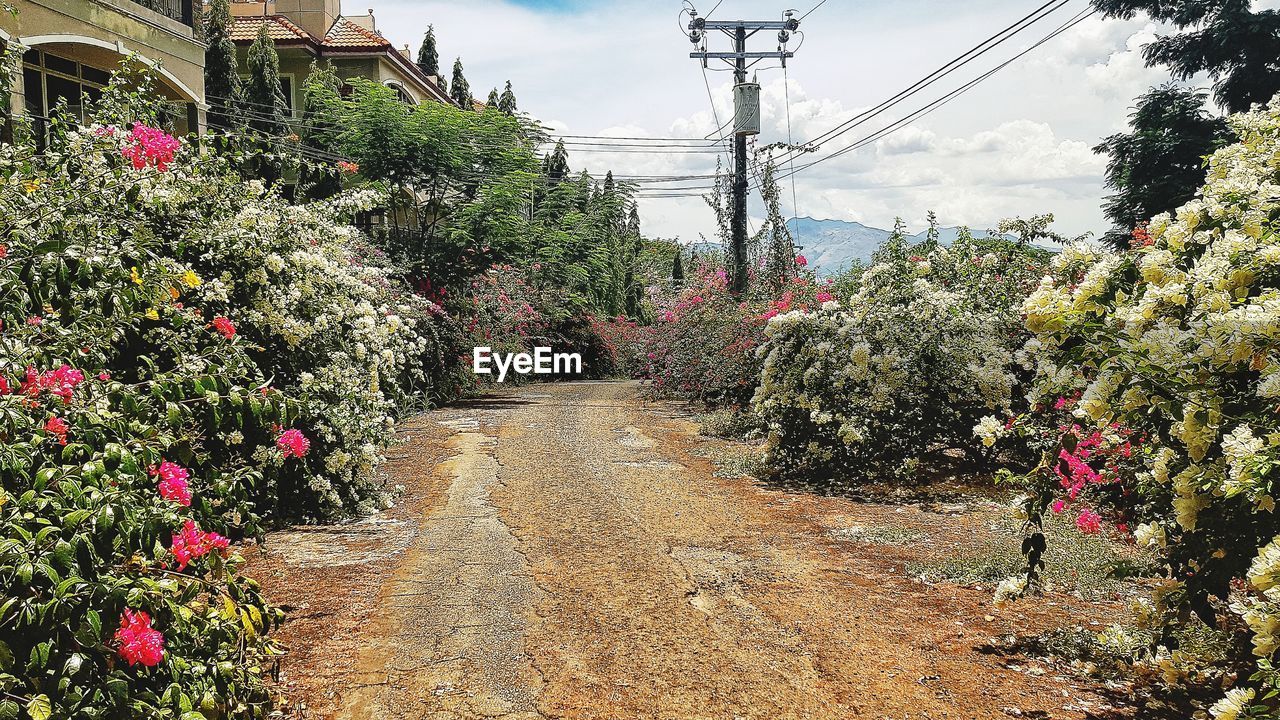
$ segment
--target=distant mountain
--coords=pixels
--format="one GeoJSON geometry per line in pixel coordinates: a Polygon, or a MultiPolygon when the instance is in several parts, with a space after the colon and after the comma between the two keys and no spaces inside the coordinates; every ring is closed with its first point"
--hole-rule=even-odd
{"type": "MultiPolygon", "coordinates": [[[[820,274],[833,274],[849,267],[854,260],[869,261],[873,253],[891,234],[890,230],[872,227],[855,222],[835,220],[817,220],[806,216],[788,221],[788,226],[796,243],[814,271],[820,274]]],[[[939,241],[948,246],[958,238],[961,227],[939,228],[939,241]]],[[[908,237],[913,243],[925,240],[926,230],[908,237]]],[[[988,232],[970,230],[978,237],[985,237],[988,232]]]]}
{"type": "MultiPolygon", "coordinates": [[[[788,221],[787,225],[797,245],[813,271],[821,275],[834,274],[848,268],[854,260],[869,261],[872,255],[891,234],[891,230],[867,226],[857,222],[834,220],[819,220],[808,217],[802,217],[788,221]]],[[[689,250],[701,254],[713,254],[720,251],[719,243],[700,242],[684,246],[689,250]]],[[[944,245],[951,245],[959,237],[960,227],[938,228],[940,242],[944,245]]],[[[907,237],[909,242],[919,242],[925,239],[927,230],[907,237]]],[[[987,237],[988,231],[970,229],[976,237],[987,237]]],[[[1005,236],[1011,240],[1016,239],[1011,236],[1005,236]]]]}

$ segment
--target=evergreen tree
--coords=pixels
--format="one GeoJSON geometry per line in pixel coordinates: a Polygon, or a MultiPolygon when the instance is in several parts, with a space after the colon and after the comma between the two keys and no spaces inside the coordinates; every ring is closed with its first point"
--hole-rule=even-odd
{"type": "Polygon", "coordinates": [[[1254,103],[1267,103],[1280,89],[1280,10],[1253,10],[1249,0],[1093,0],[1094,7],[1109,17],[1128,19],[1143,11],[1155,20],[1172,24],[1179,32],[1160,37],[1143,48],[1143,55],[1148,65],[1167,65],[1176,79],[1187,80],[1200,73],[1207,73],[1214,81],[1214,96],[1218,103],[1230,112],[1245,111],[1254,103]]]}
{"type": "Polygon", "coordinates": [[[493,88],[489,94],[486,103],[487,108],[492,109],[498,109],[499,101],[499,95],[497,89],[493,88]]]}
{"type": "Polygon", "coordinates": [[[248,50],[247,69],[249,77],[244,89],[245,100],[251,111],[249,124],[252,129],[271,138],[283,135],[288,111],[288,107],[282,92],[279,70],[279,58],[265,23],[260,26],[258,36],[248,50]]]}
{"type": "Polygon", "coordinates": [[[517,102],[513,91],[511,82],[508,80],[498,102],[498,109],[504,113],[514,116],[517,112],[517,102]]]}
{"type": "Polygon", "coordinates": [[[782,214],[780,200],[781,192],[775,177],[775,168],[772,160],[764,163],[760,191],[766,207],[766,219],[759,233],[752,243],[758,253],[762,240],[765,247],[765,277],[775,291],[779,290],[787,285],[794,276],[796,257],[795,245],[790,231],[782,214]]]}
{"type": "MultiPolygon", "coordinates": [[[[302,142],[305,146],[333,154],[341,153],[340,140],[341,125],[339,117],[341,98],[341,84],[331,64],[317,65],[314,61],[303,87],[304,94],[300,133],[302,142]]],[[[329,198],[341,189],[341,179],[334,168],[316,168],[304,165],[299,181],[299,187],[306,196],[313,199],[329,198]]]]}
{"type": "Polygon", "coordinates": [[[241,98],[241,82],[238,70],[238,63],[235,45],[230,36],[231,17],[229,0],[211,0],[205,22],[205,35],[207,46],[205,57],[205,91],[210,107],[208,122],[211,127],[224,129],[233,127],[238,121],[237,105],[241,98]]]}
{"type": "Polygon", "coordinates": [[[429,25],[427,32],[420,47],[417,58],[417,64],[424,74],[430,77],[439,77],[440,73],[439,66],[439,54],[433,25],[429,25]]]}
{"type": "Polygon", "coordinates": [[[1103,238],[1112,248],[1123,249],[1129,246],[1134,228],[1140,223],[1159,213],[1173,210],[1193,198],[1206,176],[1203,158],[1230,141],[1230,132],[1224,120],[1209,115],[1204,108],[1206,94],[1168,84],[1150,90],[1140,98],[1130,118],[1130,132],[1111,135],[1095,147],[1093,152],[1110,155],[1105,175],[1107,186],[1115,192],[1107,197],[1104,207],[1106,217],[1115,226],[1103,238]]]}
{"type": "Polygon", "coordinates": [[[454,63],[449,93],[454,102],[464,109],[468,110],[472,109],[472,98],[469,84],[466,79],[463,73],[463,67],[460,57],[454,63]]]}
{"type": "Polygon", "coordinates": [[[682,250],[677,246],[671,273],[672,283],[674,287],[682,287],[685,279],[685,274],[682,259],[682,250]]]}
{"type": "MultiPolygon", "coordinates": [[[[279,72],[279,60],[273,41],[267,33],[266,23],[260,26],[259,34],[249,49],[247,59],[247,68],[249,79],[244,89],[244,95],[250,118],[249,127],[259,135],[258,142],[264,153],[276,151],[280,137],[286,132],[287,105],[282,93],[279,72]]],[[[258,156],[256,164],[257,176],[270,184],[280,178],[281,172],[279,164],[267,155],[258,156]]]]}
{"type": "Polygon", "coordinates": [[[567,158],[567,152],[562,141],[558,141],[552,153],[544,157],[543,168],[543,174],[554,184],[558,183],[570,174],[570,170],[567,158]]]}

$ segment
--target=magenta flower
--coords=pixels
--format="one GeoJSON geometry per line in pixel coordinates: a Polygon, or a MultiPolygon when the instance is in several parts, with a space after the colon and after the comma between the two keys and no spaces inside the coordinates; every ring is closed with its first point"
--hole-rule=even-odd
{"type": "Polygon", "coordinates": [[[147,667],[158,665],[164,658],[164,637],[162,633],[152,628],[149,614],[143,611],[135,611],[126,608],[121,619],[120,627],[116,632],[114,638],[119,643],[118,654],[131,665],[140,664],[147,667]]]}
{"type": "Polygon", "coordinates": [[[172,462],[165,461],[151,473],[159,478],[157,489],[162,498],[186,507],[190,507],[192,500],[192,494],[188,483],[189,473],[186,469],[172,462]]]}
{"type": "Polygon", "coordinates": [[[305,456],[309,449],[310,445],[310,441],[304,436],[302,432],[296,429],[289,429],[282,432],[276,443],[277,447],[284,453],[285,457],[292,455],[299,458],[305,456]]]}
{"type": "Polygon", "coordinates": [[[229,547],[229,539],[216,533],[203,531],[191,520],[187,520],[180,532],[172,536],[170,552],[178,561],[177,569],[179,572],[185,569],[191,560],[201,557],[216,550],[224,550],[229,547]]]}

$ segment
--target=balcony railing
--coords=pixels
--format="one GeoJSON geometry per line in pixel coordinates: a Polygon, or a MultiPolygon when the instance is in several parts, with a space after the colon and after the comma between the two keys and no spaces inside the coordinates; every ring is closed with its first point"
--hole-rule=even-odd
{"type": "Polygon", "coordinates": [[[194,0],[132,0],[137,4],[170,18],[190,27],[194,27],[194,0]]]}

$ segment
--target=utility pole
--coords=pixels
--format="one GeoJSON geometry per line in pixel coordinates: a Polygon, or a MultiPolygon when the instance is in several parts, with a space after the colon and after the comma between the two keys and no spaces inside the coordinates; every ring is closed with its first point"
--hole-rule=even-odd
{"type": "Polygon", "coordinates": [[[747,68],[764,59],[779,59],[784,66],[794,53],[786,49],[786,44],[800,24],[791,11],[786,12],[782,21],[713,21],[698,17],[696,9],[689,9],[690,18],[688,37],[699,49],[689,54],[691,58],[702,60],[704,69],[710,59],[724,60],[733,66],[735,79],[734,96],[735,103],[734,130],[734,170],[732,190],[731,241],[731,265],[730,290],[737,295],[746,291],[748,278],[746,197],[748,188],[747,136],[760,133],[759,84],[747,82],[747,68]],[[778,30],[778,48],[772,52],[747,52],[747,39],[763,30],[778,30]],[[706,40],[708,31],[721,30],[733,40],[733,52],[708,52],[706,40]]]}

